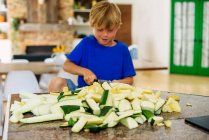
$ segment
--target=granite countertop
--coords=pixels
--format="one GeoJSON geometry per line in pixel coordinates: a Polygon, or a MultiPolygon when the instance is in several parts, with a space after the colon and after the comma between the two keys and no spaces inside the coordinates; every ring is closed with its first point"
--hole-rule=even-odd
{"type": "MultiPolygon", "coordinates": [[[[120,139],[134,139],[132,140],[141,139],[150,139],[154,140],[165,139],[180,139],[187,140],[185,139],[194,140],[199,140],[203,139],[205,140],[209,140],[209,132],[203,130],[189,124],[185,123],[184,119],[187,117],[191,117],[209,115],[209,97],[185,94],[173,93],[180,96],[180,104],[182,109],[182,113],[162,113],[162,116],[166,119],[170,119],[172,123],[171,128],[167,128],[163,126],[160,127],[156,126],[152,126],[146,123],[141,125],[137,128],[129,130],[129,129],[119,124],[119,125],[113,128],[109,128],[99,132],[100,133],[92,133],[83,131],[79,133],[75,133],[71,132],[71,128],[69,127],[62,128],[58,127],[64,122],[60,121],[54,121],[41,123],[31,124],[24,124],[20,123],[14,124],[9,122],[8,131],[7,135],[8,139],[17,140],[65,140],[76,139],[80,140],[89,139],[95,139],[100,140],[113,139],[115,140],[120,139]],[[187,102],[193,105],[191,106],[186,106],[187,102]]],[[[11,100],[11,104],[13,101],[18,99],[18,95],[12,95],[11,100]]],[[[162,92],[164,97],[170,93],[166,92],[162,92]]]]}

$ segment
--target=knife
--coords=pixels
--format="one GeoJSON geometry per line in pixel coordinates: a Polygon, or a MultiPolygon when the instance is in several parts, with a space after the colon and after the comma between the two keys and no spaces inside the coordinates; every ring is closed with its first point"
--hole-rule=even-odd
{"type": "Polygon", "coordinates": [[[95,78],[94,82],[98,82],[99,84],[103,84],[105,82],[110,83],[112,81],[108,80],[96,79],[95,78]]]}

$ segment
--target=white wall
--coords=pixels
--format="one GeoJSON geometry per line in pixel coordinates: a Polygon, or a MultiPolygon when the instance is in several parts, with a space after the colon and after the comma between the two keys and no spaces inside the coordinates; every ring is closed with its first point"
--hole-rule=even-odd
{"type": "Polygon", "coordinates": [[[148,61],[152,63],[159,64],[159,66],[169,66],[169,58],[170,36],[170,0],[110,0],[113,2],[120,4],[132,4],[132,38],[133,44],[137,44],[138,48],[139,60],[146,61],[148,61]]]}

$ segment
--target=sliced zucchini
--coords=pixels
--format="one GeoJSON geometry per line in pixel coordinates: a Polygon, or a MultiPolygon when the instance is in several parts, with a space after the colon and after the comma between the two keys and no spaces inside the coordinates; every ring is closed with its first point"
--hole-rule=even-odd
{"type": "Polygon", "coordinates": [[[138,113],[141,113],[141,103],[139,99],[137,98],[135,98],[135,99],[131,101],[131,103],[133,110],[138,111],[138,113]]]}
{"type": "Polygon", "coordinates": [[[149,101],[143,101],[142,100],[141,105],[142,110],[148,110],[152,112],[154,112],[154,109],[155,107],[153,103],[149,101]]]}
{"type": "Polygon", "coordinates": [[[116,113],[120,114],[118,119],[120,120],[127,117],[132,116],[134,111],[132,110],[127,111],[122,113],[123,112],[118,112],[116,113]]]}
{"type": "Polygon", "coordinates": [[[54,114],[59,113],[63,113],[64,115],[64,113],[60,106],[69,105],[83,106],[82,105],[82,103],[80,99],[75,99],[77,100],[68,100],[60,102],[58,102],[58,103],[53,105],[52,107],[51,105],[50,111],[54,114]]]}
{"type": "Polygon", "coordinates": [[[99,105],[101,108],[105,106],[112,106],[113,104],[112,97],[110,93],[109,94],[109,90],[104,90],[103,94],[100,101],[99,105]]]}
{"type": "Polygon", "coordinates": [[[108,116],[105,117],[103,122],[104,124],[108,124],[110,122],[114,121],[118,121],[119,119],[119,118],[115,112],[111,112],[108,116]]]}
{"type": "Polygon", "coordinates": [[[130,129],[137,128],[138,126],[138,124],[133,118],[129,117],[127,118],[123,118],[125,119],[120,120],[120,123],[129,128],[130,129]]]}
{"type": "Polygon", "coordinates": [[[89,98],[87,99],[86,100],[86,101],[89,106],[93,111],[93,114],[98,115],[100,114],[100,109],[98,105],[93,99],[89,98]]]}
{"type": "Polygon", "coordinates": [[[145,116],[141,114],[141,115],[138,116],[134,119],[140,124],[142,124],[147,120],[145,116]]]}
{"type": "Polygon", "coordinates": [[[46,115],[38,116],[27,118],[21,119],[20,122],[25,123],[35,123],[49,121],[55,120],[59,120],[63,119],[63,114],[61,113],[59,114],[50,114],[46,115]]]}
{"type": "Polygon", "coordinates": [[[60,106],[62,109],[65,115],[77,110],[80,110],[80,106],[74,105],[63,105],[65,106],[60,106]]]}
{"type": "Polygon", "coordinates": [[[113,107],[111,106],[106,106],[102,108],[99,116],[105,116],[108,112],[113,110],[113,107]]]}
{"type": "Polygon", "coordinates": [[[104,90],[111,90],[112,89],[110,85],[109,86],[108,82],[104,82],[103,84],[102,82],[102,86],[104,90]]]}
{"type": "Polygon", "coordinates": [[[161,109],[164,104],[165,104],[165,100],[163,99],[159,99],[156,104],[155,106],[155,110],[153,111],[156,111],[160,109],[160,107],[161,109]]]}
{"type": "Polygon", "coordinates": [[[153,116],[155,117],[152,117],[150,124],[153,125],[157,125],[159,123],[163,122],[163,117],[157,116],[153,116]]]}
{"type": "Polygon", "coordinates": [[[125,99],[122,99],[119,103],[118,108],[120,112],[125,112],[123,111],[131,110],[132,109],[131,105],[129,101],[125,99]]]}
{"type": "Polygon", "coordinates": [[[79,132],[83,129],[87,122],[87,119],[85,117],[81,117],[74,125],[71,130],[73,131],[71,132],[79,132]]]}
{"type": "Polygon", "coordinates": [[[154,113],[149,110],[143,110],[142,113],[146,118],[148,121],[153,117],[154,117],[154,113]]]}
{"type": "Polygon", "coordinates": [[[160,115],[162,110],[162,108],[159,109],[153,113],[156,115],[160,115]]]}

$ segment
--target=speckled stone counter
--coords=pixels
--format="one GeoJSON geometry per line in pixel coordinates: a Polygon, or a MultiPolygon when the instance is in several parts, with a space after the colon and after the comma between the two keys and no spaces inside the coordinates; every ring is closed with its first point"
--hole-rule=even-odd
{"type": "MultiPolygon", "coordinates": [[[[83,131],[79,133],[72,133],[71,128],[65,127],[67,128],[62,128],[58,127],[64,122],[60,121],[54,121],[41,123],[31,124],[21,124],[23,123],[14,124],[9,122],[8,131],[7,136],[9,140],[72,140],[84,140],[89,139],[104,140],[108,139],[113,140],[134,139],[132,140],[141,139],[146,140],[150,139],[155,140],[164,139],[195,140],[209,140],[209,132],[203,130],[189,124],[185,123],[184,119],[187,117],[191,117],[209,115],[209,97],[174,93],[175,94],[180,96],[180,104],[182,109],[182,113],[164,113],[162,114],[165,119],[169,119],[173,122],[171,128],[167,128],[163,126],[160,127],[156,126],[151,126],[146,123],[141,125],[137,128],[131,130],[119,124],[119,125],[113,128],[109,128],[102,131],[98,133],[92,133],[83,131]],[[186,106],[187,102],[193,105],[191,106],[186,106]]],[[[12,95],[11,100],[11,104],[13,101],[18,99],[18,95],[12,95]]],[[[164,92],[162,96],[165,96],[170,93],[164,92]]]]}

